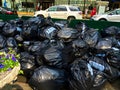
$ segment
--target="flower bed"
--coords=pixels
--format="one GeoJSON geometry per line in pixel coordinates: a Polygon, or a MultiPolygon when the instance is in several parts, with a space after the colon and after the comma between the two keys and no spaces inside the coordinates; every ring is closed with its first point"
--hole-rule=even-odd
{"type": "Polygon", "coordinates": [[[20,65],[18,61],[19,55],[15,52],[16,51],[10,48],[8,48],[8,51],[1,51],[0,54],[0,87],[1,89],[4,85],[9,83],[13,81],[17,76],[20,70],[20,65]]]}
{"type": "Polygon", "coordinates": [[[20,65],[16,66],[12,69],[12,70],[0,73],[0,88],[4,87],[5,85],[11,82],[16,78],[18,74],[20,69],[20,65]]]}

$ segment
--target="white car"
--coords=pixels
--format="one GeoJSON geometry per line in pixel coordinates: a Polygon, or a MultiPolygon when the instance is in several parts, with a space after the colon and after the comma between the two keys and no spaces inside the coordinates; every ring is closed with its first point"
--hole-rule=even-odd
{"type": "Polygon", "coordinates": [[[107,13],[95,15],[90,19],[97,21],[109,21],[116,22],[120,22],[120,9],[114,9],[116,10],[105,12],[107,13]]]}
{"type": "Polygon", "coordinates": [[[35,16],[41,16],[46,17],[50,16],[52,18],[66,19],[68,20],[77,19],[82,19],[82,10],[81,12],[79,8],[75,6],[63,5],[55,5],[57,6],[52,6],[45,10],[36,11],[34,15],[35,16]]]}

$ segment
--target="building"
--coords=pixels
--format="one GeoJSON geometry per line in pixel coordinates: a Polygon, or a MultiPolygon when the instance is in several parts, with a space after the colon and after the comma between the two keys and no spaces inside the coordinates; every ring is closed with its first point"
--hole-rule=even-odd
{"type": "Polygon", "coordinates": [[[80,10],[85,10],[85,8],[87,8],[91,5],[93,5],[94,6],[96,1],[98,0],[55,0],[55,4],[57,5],[62,4],[68,4],[78,6],[82,9],[80,10]]]}
{"type": "Polygon", "coordinates": [[[56,0],[0,0],[0,6],[2,7],[6,7],[14,9],[18,11],[25,11],[32,12],[38,9],[39,11],[39,9],[43,9],[43,10],[49,7],[50,6],[54,5],[56,3],[54,1],[56,0]]]}
{"type": "Polygon", "coordinates": [[[79,6],[82,11],[86,11],[84,10],[89,9],[89,8],[92,4],[93,8],[96,4],[96,1],[104,1],[115,2],[119,0],[0,0],[0,6],[4,6],[2,7],[7,6],[9,8],[11,8],[18,11],[24,11],[31,12],[42,9],[43,10],[44,10],[49,7],[53,5],[65,4],[76,5],[74,6],[79,6]]]}

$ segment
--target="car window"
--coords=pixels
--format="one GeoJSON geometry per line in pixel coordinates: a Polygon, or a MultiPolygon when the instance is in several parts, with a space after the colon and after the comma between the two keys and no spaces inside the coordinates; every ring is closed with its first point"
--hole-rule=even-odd
{"type": "Polygon", "coordinates": [[[48,8],[48,11],[56,11],[57,9],[57,7],[55,6],[48,8]]]}
{"type": "Polygon", "coordinates": [[[112,15],[116,15],[116,11],[113,11],[108,14],[112,15]]]}
{"type": "Polygon", "coordinates": [[[118,10],[117,9],[116,14],[119,14],[120,16],[120,10],[118,10]]]}
{"type": "Polygon", "coordinates": [[[69,7],[70,11],[80,11],[80,8],[76,7],[69,7]]]}
{"type": "Polygon", "coordinates": [[[58,6],[57,9],[57,11],[67,11],[67,8],[64,6],[58,6]]]}

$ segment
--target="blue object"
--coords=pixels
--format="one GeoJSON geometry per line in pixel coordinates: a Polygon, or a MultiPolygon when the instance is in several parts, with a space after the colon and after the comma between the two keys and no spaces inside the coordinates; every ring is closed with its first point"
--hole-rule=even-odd
{"type": "Polygon", "coordinates": [[[7,7],[7,3],[6,0],[4,0],[4,7],[7,7]]]}

